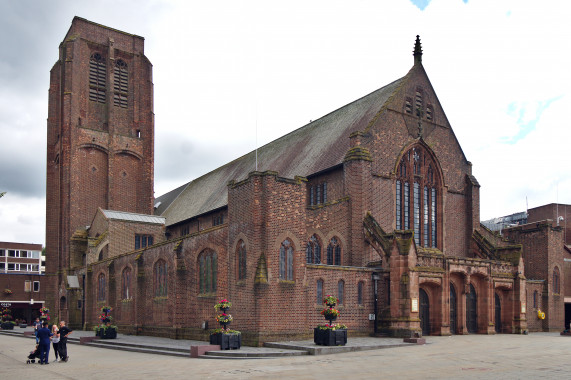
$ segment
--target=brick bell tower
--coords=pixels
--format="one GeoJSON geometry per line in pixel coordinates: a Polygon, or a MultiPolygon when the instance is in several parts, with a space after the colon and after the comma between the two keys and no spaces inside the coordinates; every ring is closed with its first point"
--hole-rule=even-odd
{"type": "Polygon", "coordinates": [[[87,245],[86,227],[90,224],[98,208],[148,214],[153,213],[154,135],[152,65],[144,54],[144,38],[97,24],[76,16],[59,49],[59,59],[50,71],[49,104],[47,127],[46,261],[46,274],[51,277],[47,303],[51,315],[79,324],[81,315],[75,302],[82,299],[82,279],[85,274],[84,256],[87,245]],[[68,275],[76,275],[78,280],[72,284],[68,282],[68,275]]]}

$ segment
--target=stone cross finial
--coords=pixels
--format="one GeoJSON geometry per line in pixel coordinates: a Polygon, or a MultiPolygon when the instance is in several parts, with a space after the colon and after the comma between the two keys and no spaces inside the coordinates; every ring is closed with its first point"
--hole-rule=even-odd
{"type": "Polygon", "coordinates": [[[422,49],[420,41],[419,35],[417,35],[416,38],[414,50],[413,54],[414,58],[414,63],[421,63],[422,61],[422,49]]]}

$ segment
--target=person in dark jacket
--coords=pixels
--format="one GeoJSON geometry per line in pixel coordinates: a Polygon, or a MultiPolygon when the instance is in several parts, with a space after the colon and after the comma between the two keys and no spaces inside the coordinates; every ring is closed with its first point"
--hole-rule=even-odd
{"type": "Polygon", "coordinates": [[[67,362],[69,357],[68,358],[67,349],[67,339],[69,335],[72,331],[66,324],[65,321],[60,321],[60,327],[59,331],[60,335],[60,340],[58,346],[59,348],[60,362],[67,362]]]}
{"type": "Polygon", "coordinates": [[[48,360],[49,358],[50,344],[51,336],[53,335],[48,327],[47,321],[43,323],[42,327],[38,329],[37,337],[39,341],[40,355],[40,364],[49,364],[48,360]]]}

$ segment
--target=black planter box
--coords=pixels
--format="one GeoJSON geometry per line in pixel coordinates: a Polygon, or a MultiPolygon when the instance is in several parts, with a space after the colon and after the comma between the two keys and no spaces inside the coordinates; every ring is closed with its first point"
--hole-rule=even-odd
{"type": "Polygon", "coordinates": [[[342,346],[346,345],[347,341],[347,329],[336,329],[338,330],[314,328],[314,343],[318,345],[329,346],[342,346]]]}
{"type": "Polygon", "coordinates": [[[115,339],[117,336],[117,329],[113,328],[109,328],[105,329],[102,328],[96,331],[96,336],[100,337],[102,339],[115,339]]]}
{"type": "Polygon", "coordinates": [[[210,335],[210,344],[215,345],[220,345],[222,351],[223,350],[236,349],[240,349],[241,345],[241,334],[230,333],[230,334],[216,333],[210,335]]]}
{"type": "Polygon", "coordinates": [[[1,324],[1,328],[4,330],[13,330],[15,325],[10,322],[5,322],[1,324]]]}

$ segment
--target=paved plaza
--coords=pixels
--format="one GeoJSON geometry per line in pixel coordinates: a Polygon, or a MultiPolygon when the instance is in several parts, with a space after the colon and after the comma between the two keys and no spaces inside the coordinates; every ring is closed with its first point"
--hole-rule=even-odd
{"type": "Polygon", "coordinates": [[[571,379],[571,337],[562,337],[557,333],[533,333],[529,335],[476,335],[441,337],[427,337],[427,344],[316,356],[310,355],[265,359],[195,359],[113,350],[76,344],[68,345],[70,360],[66,363],[55,362],[50,351],[50,365],[25,364],[26,355],[33,347],[33,339],[0,334],[0,373],[2,379],[23,379],[40,378],[44,380],[53,379],[164,379],[176,377],[189,379],[412,379],[571,379]]]}

